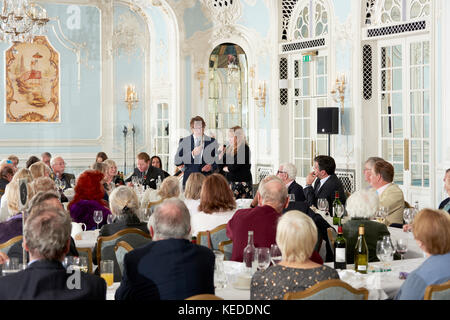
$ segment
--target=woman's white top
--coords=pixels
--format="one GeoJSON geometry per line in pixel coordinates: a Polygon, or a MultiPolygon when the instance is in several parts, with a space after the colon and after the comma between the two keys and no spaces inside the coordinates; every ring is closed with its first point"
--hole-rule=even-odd
{"type": "Polygon", "coordinates": [[[195,236],[201,231],[206,231],[211,230],[222,224],[227,224],[228,222],[233,216],[236,210],[234,209],[230,211],[218,212],[214,212],[210,214],[207,214],[203,212],[198,212],[191,215],[191,235],[195,236]]]}

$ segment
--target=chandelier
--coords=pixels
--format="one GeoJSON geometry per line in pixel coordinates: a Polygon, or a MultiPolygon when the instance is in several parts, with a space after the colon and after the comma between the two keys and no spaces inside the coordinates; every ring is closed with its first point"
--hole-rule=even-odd
{"type": "Polygon", "coordinates": [[[5,41],[14,43],[25,42],[31,42],[36,35],[42,35],[45,31],[45,26],[49,21],[46,10],[33,2],[31,3],[27,0],[2,0],[2,9],[0,15],[0,41],[5,41]]]}

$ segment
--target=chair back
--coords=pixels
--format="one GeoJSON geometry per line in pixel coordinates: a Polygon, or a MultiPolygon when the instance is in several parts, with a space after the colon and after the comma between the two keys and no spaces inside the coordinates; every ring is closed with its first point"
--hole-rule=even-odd
{"type": "Polygon", "coordinates": [[[13,238],[12,238],[6,242],[0,244],[0,252],[2,252],[10,256],[10,251],[15,251],[17,250],[21,252],[22,250],[22,241],[23,237],[24,236],[20,235],[13,238]]]}
{"type": "Polygon", "coordinates": [[[88,263],[88,273],[92,273],[93,271],[93,258],[92,249],[90,248],[78,247],[76,248],[79,254],[79,257],[83,257],[81,256],[87,257],[88,263]]]}
{"type": "Polygon", "coordinates": [[[219,243],[223,241],[230,240],[227,236],[226,233],[226,224],[222,224],[212,230],[199,232],[197,236],[197,244],[201,245],[206,246],[212,250],[218,250],[219,248],[219,243]]]}
{"type": "Polygon", "coordinates": [[[232,240],[224,240],[226,241],[221,241],[219,244],[219,251],[221,251],[224,255],[224,260],[226,261],[231,260],[233,244],[232,240]]]}
{"type": "Polygon", "coordinates": [[[123,262],[125,255],[126,254],[134,249],[133,248],[133,247],[125,241],[118,241],[114,248],[116,258],[120,269],[121,275],[123,274],[123,262]]]}
{"type": "Polygon", "coordinates": [[[195,295],[187,298],[184,300],[224,300],[224,299],[213,294],[198,294],[200,295],[195,295]]]}
{"type": "Polygon", "coordinates": [[[335,240],[337,237],[337,233],[335,229],[331,227],[329,227],[328,229],[327,227],[327,232],[329,244],[332,249],[334,248],[334,244],[335,240]]]}
{"type": "Polygon", "coordinates": [[[436,284],[427,286],[425,290],[424,299],[425,300],[450,300],[450,281],[440,284],[436,284]]]}
{"type": "Polygon", "coordinates": [[[334,279],[332,280],[325,280],[318,283],[303,291],[286,293],[283,300],[368,300],[368,290],[364,288],[356,289],[351,286],[345,282],[341,280],[334,279]]]}
{"type": "Polygon", "coordinates": [[[114,250],[115,245],[120,241],[125,241],[129,244],[134,248],[140,247],[150,242],[151,238],[150,234],[136,228],[126,228],[110,236],[102,236],[98,237],[97,244],[97,250],[96,255],[98,264],[100,267],[100,260],[114,260],[114,282],[117,282],[121,280],[121,275],[120,268],[118,264],[114,250]]]}

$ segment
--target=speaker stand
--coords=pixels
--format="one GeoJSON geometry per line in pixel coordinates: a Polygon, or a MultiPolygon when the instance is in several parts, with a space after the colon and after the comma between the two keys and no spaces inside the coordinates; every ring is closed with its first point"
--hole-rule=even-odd
{"type": "Polygon", "coordinates": [[[331,134],[328,134],[328,156],[330,156],[330,146],[331,142],[330,144],[331,134]]]}

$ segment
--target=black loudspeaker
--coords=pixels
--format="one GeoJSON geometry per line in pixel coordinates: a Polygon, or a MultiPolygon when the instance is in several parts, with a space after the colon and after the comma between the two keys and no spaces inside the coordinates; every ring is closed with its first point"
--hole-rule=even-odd
{"type": "Polygon", "coordinates": [[[318,107],[317,110],[317,134],[339,134],[339,108],[335,107],[318,107]]]}

